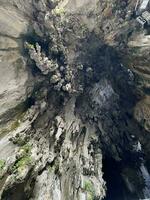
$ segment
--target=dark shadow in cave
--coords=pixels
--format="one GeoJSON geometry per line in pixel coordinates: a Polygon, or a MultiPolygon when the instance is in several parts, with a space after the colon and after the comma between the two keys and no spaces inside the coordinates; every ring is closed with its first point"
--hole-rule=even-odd
{"type": "Polygon", "coordinates": [[[24,184],[22,184],[24,183],[20,184],[3,193],[2,199],[5,200],[26,200],[28,199],[25,193],[24,192],[24,184]]]}
{"type": "Polygon", "coordinates": [[[134,196],[130,194],[127,190],[122,178],[121,173],[121,167],[120,163],[116,162],[114,159],[110,158],[105,158],[103,161],[103,171],[104,175],[103,177],[106,182],[107,190],[106,196],[104,200],[137,200],[134,196]]]}

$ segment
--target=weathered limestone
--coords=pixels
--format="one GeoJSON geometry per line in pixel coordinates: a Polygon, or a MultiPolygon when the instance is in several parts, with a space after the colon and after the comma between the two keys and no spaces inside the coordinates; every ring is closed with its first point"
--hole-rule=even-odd
{"type": "Polygon", "coordinates": [[[21,37],[21,34],[26,34],[28,29],[28,23],[27,19],[23,16],[21,14],[19,11],[17,13],[15,9],[10,7],[6,5],[6,7],[0,6],[0,115],[4,114],[6,112],[10,109],[14,108],[19,104],[26,100],[27,96],[27,88],[28,84],[27,83],[29,79],[29,74],[27,71],[25,61],[21,54],[20,50],[21,48],[21,39],[16,39],[21,37]]]}
{"type": "Polygon", "coordinates": [[[125,173],[134,169],[139,170],[143,159],[143,151],[146,155],[146,158],[149,162],[149,138],[148,134],[149,130],[149,82],[149,61],[148,57],[149,41],[149,36],[137,36],[139,31],[135,27],[135,22],[132,18],[132,4],[125,1],[116,0],[112,1],[72,0],[53,1],[47,0],[11,0],[0,0],[0,114],[1,118],[0,125],[0,183],[1,199],[19,200],[23,198],[33,200],[86,200],[103,199],[106,194],[106,183],[103,176],[103,159],[110,158],[120,165],[120,173],[129,193],[143,199],[143,185],[137,191],[131,188],[132,179],[136,180],[140,185],[145,182],[140,173],[136,175],[125,173]],[[144,78],[140,80],[143,85],[139,86],[132,70],[144,78]],[[135,57],[134,63],[125,58],[130,55],[135,57]],[[34,90],[32,87],[34,75],[34,90]],[[31,35],[31,26],[34,30],[31,35]],[[27,40],[26,50],[24,44],[27,40]],[[136,53],[135,47],[139,48],[136,53]]]}

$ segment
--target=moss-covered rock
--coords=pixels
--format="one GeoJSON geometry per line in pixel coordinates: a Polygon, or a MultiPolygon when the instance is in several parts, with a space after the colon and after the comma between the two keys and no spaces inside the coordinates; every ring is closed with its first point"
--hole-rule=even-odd
{"type": "Polygon", "coordinates": [[[4,160],[0,160],[0,171],[2,171],[5,166],[5,161],[4,160]]]}
{"type": "Polygon", "coordinates": [[[18,159],[12,168],[12,170],[14,173],[18,173],[25,169],[26,167],[31,166],[33,162],[32,163],[31,152],[31,147],[32,149],[31,145],[27,144],[21,147],[19,152],[18,155],[18,159]]]}
{"type": "Polygon", "coordinates": [[[84,190],[87,194],[87,200],[94,200],[95,192],[95,190],[93,184],[90,180],[88,180],[84,182],[83,190],[84,188],[84,190]]]}

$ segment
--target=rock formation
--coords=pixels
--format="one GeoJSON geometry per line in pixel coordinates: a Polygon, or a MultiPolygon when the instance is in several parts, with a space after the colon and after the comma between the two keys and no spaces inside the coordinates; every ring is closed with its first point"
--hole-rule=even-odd
{"type": "Polygon", "coordinates": [[[143,30],[136,21],[134,14],[135,0],[26,0],[0,0],[0,199],[5,200],[99,200],[103,199],[108,200],[135,200],[150,198],[150,158],[149,154],[150,140],[150,109],[149,82],[150,78],[149,59],[150,42],[149,29],[143,30]]]}

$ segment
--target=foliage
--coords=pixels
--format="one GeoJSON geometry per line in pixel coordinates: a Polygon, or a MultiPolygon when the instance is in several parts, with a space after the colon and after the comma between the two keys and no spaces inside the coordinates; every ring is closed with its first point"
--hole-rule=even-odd
{"type": "Polygon", "coordinates": [[[54,14],[58,15],[62,15],[66,13],[65,12],[64,8],[59,8],[57,6],[54,10],[54,14]]]}
{"type": "Polygon", "coordinates": [[[5,165],[5,161],[4,160],[0,160],[0,171],[3,170],[3,169],[5,165]]]}
{"type": "Polygon", "coordinates": [[[21,150],[25,153],[23,154],[24,156],[31,155],[31,150],[32,148],[30,144],[25,144],[25,145],[21,147],[21,150]]]}
{"type": "Polygon", "coordinates": [[[87,192],[88,196],[88,200],[94,200],[95,192],[94,186],[93,185],[91,181],[86,181],[85,180],[83,189],[87,192]]]}
{"type": "Polygon", "coordinates": [[[32,163],[31,157],[29,156],[25,156],[27,157],[23,157],[15,164],[15,168],[14,169],[18,170],[16,171],[21,171],[22,170],[27,166],[31,165],[32,163]]]}
{"type": "Polygon", "coordinates": [[[31,165],[32,164],[31,153],[31,146],[28,144],[25,145],[20,148],[21,154],[21,158],[17,161],[13,167],[13,171],[16,172],[18,172],[22,170],[27,166],[31,165]]]}

